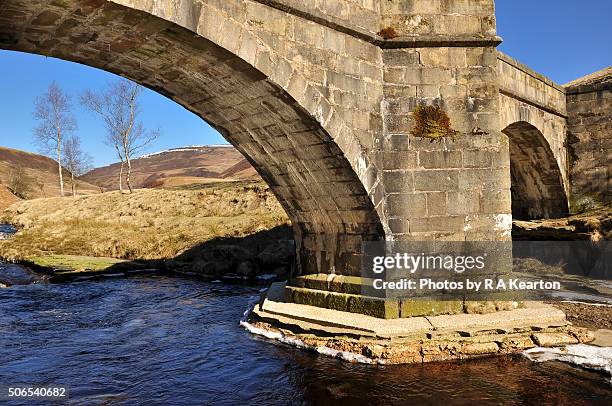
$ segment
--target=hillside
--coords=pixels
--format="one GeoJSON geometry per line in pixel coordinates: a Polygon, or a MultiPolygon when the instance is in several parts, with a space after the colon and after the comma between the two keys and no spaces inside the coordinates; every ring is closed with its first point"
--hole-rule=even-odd
{"type": "Polygon", "coordinates": [[[0,211],[1,211],[13,204],[21,199],[13,194],[5,185],[0,185],[0,211]]]}
{"type": "MultiPolygon", "coordinates": [[[[47,157],[41,155],[15,149],[0,147],[0,182],[3,187],[0,193],[0,210],[4,209],[11,203],[20,199],[12,195],[7,188],[11,189],[11,179],[17,168],[21,168],[25,176],[27,185],[27,198],[51,197],[59,195],[59,187],[57,177],[57,162],[47,157]]],[[[80,181],[78,188],[80,192],[85,194],[99,191],[99,187],[80,181]]],[[[70,176],[69,172],[64,169],[64,176],[67,181],[70,176]]],[[[66,192],[70,192],[70,185],[68,181],[65,185],[66,192]]]]}
{"type": "MultiPolygon", "coordinates": [[[[233,146],[189,146],[146,155],[132,161],[132,183],[134,188],[145,188],[174,187],[189,184],[218,182],[216,181],[260,179],[255,170],[233,146]]],[[[118,190],[118,175],[120,167],[119,162],[108,166],[97,168],[84,175],[83,179],[90,183],[98,185],[108,190],[118,190]]]]}

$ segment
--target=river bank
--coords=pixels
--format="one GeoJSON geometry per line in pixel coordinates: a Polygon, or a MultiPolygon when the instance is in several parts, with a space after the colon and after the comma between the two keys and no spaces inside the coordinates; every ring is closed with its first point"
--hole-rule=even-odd
{"type": "Polygon", "coordinates": [[[23,258],[6,264],[14,265],[14,269],[22,268],[28,269],[31,277],[27,283],[25,276],[17,276],[14,280],[8,275],[6,280],[0,271],[0,283],[5,287],[15,284],[24,284],[43,281],[53,283],[72,282],[113,277],[128,277],[145,274],[152,275],[179,276],[192,277],[212,281],[222,281],[230,283],[249,283],[254,285],[267,283],[271,281],[286,278],[283,267],[283,273],[263,273],[246,275],[229,272],[220,274],[201,272],[195,272],[185,271],[172,265],[168,266],[168,261],[159,260],[139,261],[122,260],[113,258],[61,255],[48,255],[44,256],[23,258]]]}
{"type": "Polygon", "coordinates": [[[132,194],[110,192],[88,196],[40,199],[16,203],[4,212],[0,221],[16,227],[18,231],[12,238],[0,241],[0,259],[10,262],[22,263],[43,272],[63,277],[122,272],[122,267],[218,278],[255,279],[264,275],[277,275],[285,278],[291,269],[294,249],[291,230],[285,213],[266,185],[260,182],[226,182],[214,184],[188,186],[174,190],[141,189],[132,194]]]}

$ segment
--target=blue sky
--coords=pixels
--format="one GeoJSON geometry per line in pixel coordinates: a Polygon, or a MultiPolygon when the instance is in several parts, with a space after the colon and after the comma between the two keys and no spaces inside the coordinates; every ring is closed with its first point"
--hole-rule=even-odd
{"type": "MultiPolygon", "coordinates": [[[[559,83],[564,83],[612,64],[612,0],[496,0],[498,33],[504,40],[499,49],[559,83]]],[[[32,142],[32,128],[36,125],[32,118],[33,100],[45,91],[49,83],[54,80],[72,95],[75,112],[84,149],[92,155],[96,166],[105,165],[115,161],[113,150],[103,143],[104,129],[98,119],[78,105],[78,95],[87,88],[101,88],[114,78],[113,74],[78,64],[40,56],[0,50],[0,145],[26,150],[37,151],[32,142]]],[[[143,122],[151,128],[161,127],[162,135],[149,150],[154,151],[187,145],[225,143],[222,137],[199,118],[172,101],[147,89],[142,96],[143,122]]]]}
{"type": "Polygon", "coordinates": [[[612,0],[496,0],[497,30],[504,42],[497,48],[550,78],[559,84],[563,84],[580,77],[612,65],[612,0]]]}

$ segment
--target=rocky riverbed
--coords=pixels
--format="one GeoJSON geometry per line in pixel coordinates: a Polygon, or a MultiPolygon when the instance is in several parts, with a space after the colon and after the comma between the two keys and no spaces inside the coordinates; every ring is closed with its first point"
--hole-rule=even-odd
{"type": "Polygon", "coordinates": [[[557,219],[549,219],[525,221],[515,220],[513,222],[512,236],[514,240],[589,240],[593,241],[608,240],[612,240],[612,205],[607,205],[586,212],[557,219]]]}

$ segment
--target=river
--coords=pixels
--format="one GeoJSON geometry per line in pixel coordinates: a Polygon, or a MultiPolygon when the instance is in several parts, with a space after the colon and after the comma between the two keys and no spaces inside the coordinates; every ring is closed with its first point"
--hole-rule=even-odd
{"type": "Polygon", "coordinates": [[[258,288],[211,283],[188,279],[168,277],[131,277],[60,284],[38,283],[0,288],[0,386],[21,384],[69,386],[69,404],[80,405],[209,405],[348,404],[352,405],[401,404],[612,404],[612,390],[607,377],[558,362],[533,363],[519,355],[458,362],[395,366],[375,366],[352,364],[267,341],[247,333],[238,323],[251,297],[257,294],[258,288]]]}

